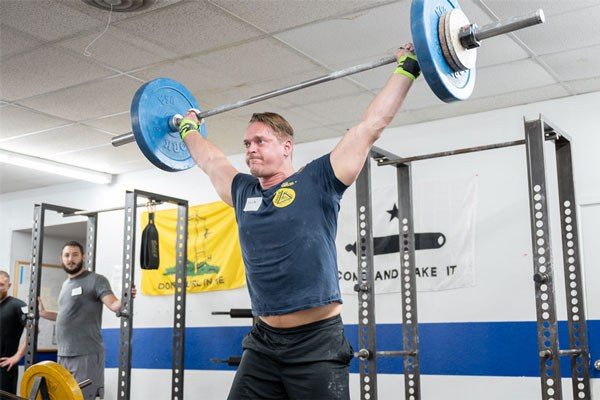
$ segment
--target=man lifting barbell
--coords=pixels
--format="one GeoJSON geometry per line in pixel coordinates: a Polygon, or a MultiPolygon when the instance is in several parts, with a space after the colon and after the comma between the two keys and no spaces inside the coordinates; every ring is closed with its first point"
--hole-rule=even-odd
{"type": "Polygon", "coordinates": [[[243,341],[243,354],[228,399],[349,399],[348,368],[354,352],[344,336],[341,316],[342,302],[339,286],[335,242],[339,204],[343,193],[357,178],[366,160],[371,147],[392,120],[420,71],[411,42],[399,49],[396,55],[398,66],[385,86],[368,106],[360,122],[348,131],[331,152],[311,162],[295,173],[292,166],[293,129],[282,116],[272,113],[254,114],[244,135],[246,162],[252,175],[238,172],[218,148],[199,134],[200,127],[196,112],[190,110],[180,122],[180,134],[196,164],[207,174],[222,200],[235,208],[252,309],[258,321],[243,341]]]}

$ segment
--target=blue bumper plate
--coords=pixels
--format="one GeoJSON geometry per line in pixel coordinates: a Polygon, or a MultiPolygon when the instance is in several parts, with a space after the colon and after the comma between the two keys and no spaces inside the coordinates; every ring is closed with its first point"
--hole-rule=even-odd
{"type": "Polygon", "coordinates": [[[475,68],[465,71],[457,72],[452,69],[444,57],[438,34],[438,27],[439,19],[447,12],[459,7],[457,0],[413,0],[411,7],[411,31],[417,57],[424,76],[428,84],[437,97],[446,102],[450,102],[467,99],[473,91],[476,73],[475,68]]]}
{"type": "MultiPolygon", "coordinates": [[[[146,83],[137,90],[131,103],[131,116],[132,130],[137,144],[143,153],[150,162],[162,170],[173,172],[189,169],[196,164],[189,153],[178,132],[171,130],[169,124],[170,118],[176,114],[183,114],[191,108],[200,109],[198,103],[192,94],[180,83],[168,78],[157,78],[146,83]]],[[[206,138],[206,131],[203,123],[201,127],[201,134],[206,138]]]]}

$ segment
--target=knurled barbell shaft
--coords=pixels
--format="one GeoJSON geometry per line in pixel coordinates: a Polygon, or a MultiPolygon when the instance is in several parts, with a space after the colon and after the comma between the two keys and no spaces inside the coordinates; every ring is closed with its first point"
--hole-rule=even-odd
{"type": "Polygon", "coordinates": [[[542,9],[539,9],[523,16],[513,17],[493,23],[487,24],[480,28],[476,28],[474,34],[476,39],[479,41],[496,36],[518,30],[541,23],[544,23],[545,17],[542,9]]]}
{"type": "MultiPolygon", "coordinates": [[[[201,112],[196,115],[200,119],[219,114],[272,98],[330,81],[385,65],[395,63],[396,59],[395,55],[390,55],[367,63],[361,64],[341,70],[319,77],[296,84],[262,94],[243,100],[233,103],[219,106],[213,109],[201,112]]],[[[132,132],[114,137],[111,141],[112,145],[116,147],[129,143],[134,142],[135,138],[132,132]]]]}

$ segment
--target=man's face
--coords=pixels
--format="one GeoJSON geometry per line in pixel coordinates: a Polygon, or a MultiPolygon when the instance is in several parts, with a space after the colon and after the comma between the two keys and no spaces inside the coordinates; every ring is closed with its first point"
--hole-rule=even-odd
{"type": "Polygon", "coordinates": [[[2,276],[0,276],[0,300],[4,300],[7,296],[8,295],[8,291],[11,285],[9,278],[2,276]]]}
{"type": "Polygon", "coordinates": [[[75,274],[79,272],[83,267],[83,256],[80,250],[77,246],[65,246],[62,251],[62,265],[64,270],[69,274],[75,274]]]}
{"type": "Polygon", "coordinates": [[[256,177],[269,177],[280,171],[286,159],[291,154],[291,141],[287,140],[282,143],[271,129],[266,125],[260,122],[254,122],[248,126],[244,136],[244,142],[246,161],[252,175],[256,177]]]}

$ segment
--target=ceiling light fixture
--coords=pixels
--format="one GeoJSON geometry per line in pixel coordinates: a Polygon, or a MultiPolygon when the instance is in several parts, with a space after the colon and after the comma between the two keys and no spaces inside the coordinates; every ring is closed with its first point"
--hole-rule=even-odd
{"type": "Polygon", "coordinates": [[[144,9],[150,6],[156,0],[81,0],[84,2],[92,6],[105,10],[119,12],[124,12],[139,11],[144,9]]]}
{"type": "Polygon", "coordinates": [[[113,175],[106,173],[78,167],[49,160],[8,151],[4,150],[0,150],[0,163],[4,163],[44,172],[64,176],[75,179],[87,181],[100,184],[108,184],[112,182],[113,175]]]}

